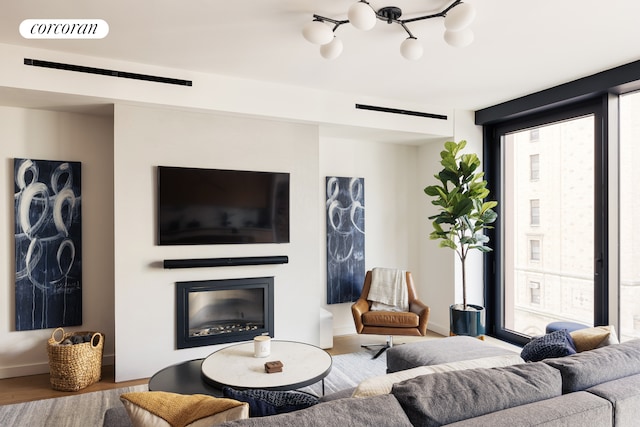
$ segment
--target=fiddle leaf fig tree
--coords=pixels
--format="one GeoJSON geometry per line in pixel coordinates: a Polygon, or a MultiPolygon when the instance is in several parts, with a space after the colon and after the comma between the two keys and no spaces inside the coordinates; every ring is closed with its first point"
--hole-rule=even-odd
{"type": "Polygon", "coordinates": [[[440,247],[452,248],[460,258],[462,269],[463,301],[463,310],[467,309],[467,294],[465,262],[469,251],[476,250],[487,253],[493,249],[484,245],[489,242],[489,237],[485,235],[484,230],[494,228],[490,225],[497,220],[497,213],[492,209],[497,206],[497,201],[485,201],[490,192],[486,187],[487,183],[484,179],[484,172],[478,171],[481,163],[476,154],[460,154],[467,143],[464,139],[459,142],[449,141],[445,143],[445,149],[440,153],[442,169],[438,174],[434,175],[440,184],[428,186],[424,189],[425,193],[433,198],[432,204],[439,207],[439,213],[428,218],[433,221],[433,230],[430,235],[430,239],[435,240],[440,239],[440,247]]]}

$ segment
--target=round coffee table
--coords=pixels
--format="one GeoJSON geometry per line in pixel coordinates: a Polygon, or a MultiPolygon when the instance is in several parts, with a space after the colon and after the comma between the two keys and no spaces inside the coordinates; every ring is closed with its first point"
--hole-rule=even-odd
{"type": "Polygon", "coordinates": [[[213,386],[203,379],[201,368],[203,359],[195,359],[166,367],[154,374],[150,379],[148,385],[149,391],[163,391],[187,395],[194,394],[204,394],[219,397],[223,397],[223,391],[213,386]]]}
{"type": "Polygon", "coordinates": [[[205,380],[216,387],[220,388],[227,386],[239,389],[293,390],[322,381],[322,391],[324,395],[324,378],[329,374],[332,364],[332,358],[326,351],[318,347],[300,342],[272,340],[270,356],[263,358],[254,357],[254,342],[236,344],[219,350],[206,357],[202,363],[202,375],[205,380]],[[271,373],[265,373],[265,362],[280,360],[283,364],[283,372],[271,373]]]}

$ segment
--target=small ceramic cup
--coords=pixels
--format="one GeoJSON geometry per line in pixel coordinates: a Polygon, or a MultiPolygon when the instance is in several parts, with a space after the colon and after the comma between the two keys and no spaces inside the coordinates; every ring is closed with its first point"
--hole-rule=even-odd
{"type": "Polygon", "coordinates": [[[256,336],[254,339],[254,357],[262,358],[270,356],[270,344],[271,338],[268,336],[256,336]]]}

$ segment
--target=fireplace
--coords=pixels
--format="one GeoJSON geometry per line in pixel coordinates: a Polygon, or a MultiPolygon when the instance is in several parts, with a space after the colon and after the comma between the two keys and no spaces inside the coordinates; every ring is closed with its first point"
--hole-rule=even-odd
{"type": "Polygon", "coordinates": [[[250,340],[259,335],[274,336],[274,277],[269,277],[181,282],[176,282],[176,340],[178,349],[250,340]]]}

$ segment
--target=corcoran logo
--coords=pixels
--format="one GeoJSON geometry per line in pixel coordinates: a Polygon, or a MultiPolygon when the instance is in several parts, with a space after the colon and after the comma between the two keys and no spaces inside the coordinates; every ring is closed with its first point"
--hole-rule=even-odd
{"type": "Polygon", "coordinates": [[[107,22],[101,19],[25,19],[20,25],[19,30],[22,37],[28,39],[101,39],[107,36],[109,29],[107,22]]]}

